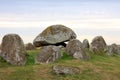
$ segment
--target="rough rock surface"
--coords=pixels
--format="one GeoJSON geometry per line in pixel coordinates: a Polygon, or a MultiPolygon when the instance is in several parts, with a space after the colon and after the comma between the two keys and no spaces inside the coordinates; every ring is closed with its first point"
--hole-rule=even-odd
{"type": "Polygon", "coordinates": [[[1,43],[2,48],[1,51],[2,51],[0,55],[2,55],[0,56],[4,58],[2,59],[4,59],[9,63],[13,65],[25,65],[26,61],[26,50],[24,46],[23,40],[18,36],[20,35],[14,34],[8,34],[4,36],[2,40],[2,45],[1,43]]]}
{"type": "Polygon", "coordinates": [[[40,52],[36,55],[35,62],[38,63],[49,63],[54,62],[54,61],[62,56],[61,53],[61,48],[57,46],[49,45],[50,46],[45,46],[41,47],[40,52]]]}
{"type": "Polygon", "coordinates": [[[1,54],[1,43],[0,45],[0,56],[1,54]]]}
{"type": "Polygon", "coordinates": [[[60,75],[64,75],[71,74],[69,75],[78,74],[80,73],[80,69],[77,67],[66,66],[60,65],[55,65],[57,66],[53,66],[53,72],[55,72],[55,74],[60,75]]]}
{"type": "Polygon", "coordinates": [[[0,45],[0,51],[1,49],[1,43],[0,45]]]}
{"type": "Polygon", "coordinates": [[[77,59],[85,60],[89,60],[90,58],[90,56],[83,47],[82,43],[78,40],[76,39],[72,39],[74,40],[69,41],[66,47],[66,50],[67,54],[72,56],[77,59]]]}
{"type": "Polygon", "coordinates": [[[35,48],[35,46],[31,43],[29,43],[25,45],[26,50],[34,50],[35,48]]]}
{"type": "Polygon", "coordinates": [[[106,43],[103,37],[102,36],[99,36],[95,37],[92,41],[91,46],[90,44],[90,49],[93,53],[98,54],[103,54],[104,52],[105,47],[106,49],[106,43]]]}
{"type": "Polygon", "coordinates": [[[69,29],[71,28],[66,27],[63,25],[53,25],[51,26],[50,26],[47,28],[34,39],[33,44],[37,47],[48,45],[57,44],[68,41],[72,39],[75,39],[76,38],[76,34],[72,31],[74,30],[69,29]]]}
{"type": "Polygon", "coordinates": [[[89,41],[86,39],[84,39],[83,42],[83,48],[89,49],[89,41]]]}
{"type": "Polygon", "coordinates": [[[1,57],[1,52],[2,52],[0,49],[0,55],[1,57]]]}
{"type": "Polygon", "coordinates": [[[110,45],[105,48],[105,53],[106,51],[107,55],[111,56],[115,54],[120,54],[120,48],[117,44],[113,44],[111,45],[110,45]]]}

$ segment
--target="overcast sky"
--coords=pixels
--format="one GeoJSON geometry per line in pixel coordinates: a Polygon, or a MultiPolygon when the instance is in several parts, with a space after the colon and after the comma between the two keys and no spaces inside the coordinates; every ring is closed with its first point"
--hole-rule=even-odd
{"type": "Polygon", "coordinates": [[[12,33],[14,33],[19,34],[25,43],[30,42],[32,42],[35,37],[40,33],[47,27],[51,25],[58,24],[62,24],[74,30],[77,35],[77,38],[81,41],[86,38],[91,42],[92,39],[96,36],[102,35],[108,44],[115,43],[120,44],[120,0],[0,0],[0,42],[5,34],[12,33]]]}

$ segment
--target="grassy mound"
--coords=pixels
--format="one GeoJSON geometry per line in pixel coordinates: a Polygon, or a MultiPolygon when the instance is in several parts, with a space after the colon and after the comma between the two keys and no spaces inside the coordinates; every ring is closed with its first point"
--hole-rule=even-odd
{"type": "Polygon", "coordinates": [[[120,80],[120,55],[115,55],[111,57],[105,55],[99,56],[101,55],[95,55],[91,54],[91,58],[90,61],[84,61],[73,59],[72,57],[68,56],[67,56],[65,52],[63,52],[63,56],[62,58],[58,60],[53,63],[49,64],[35,64],[34,58],[35,56],[39,51],[38,50],[34,50],[32,51],[27,51],[27,62],[25,66],[13,66],[4,61],[1,57],[0,60],[0,80],[120,80]],[[59,76],[54,74],[51,70],[53,65],[63,65],[70,66],[79,67],[81,71],[80,70],[80,74],[76,75],[69,75],[59,76]]]}

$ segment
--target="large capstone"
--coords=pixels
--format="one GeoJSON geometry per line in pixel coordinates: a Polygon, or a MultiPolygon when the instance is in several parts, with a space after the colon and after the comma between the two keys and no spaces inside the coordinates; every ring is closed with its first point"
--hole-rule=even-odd
{"type": "Polygon", "coordinates": [[[73,32],[74,31],[69,28],[63,25],[53,25],[51,26],[50,26],[47,28],[35,38],[33,42],[36,47],[38,47],[48,45],[53,45],[51,44],[55,45],[53,44],[58,45],[60,44],[58,43],[60,43],[64,44],[62,43],[70,40],[73,39],[77,38],[76,37],[76,34],[73,32]]]}
{"type": "Polygon", "coordinates": [[[85,47],[84,49],[82,44],[79,40],[75,39],[72,39],[74,40],[69,41],[66,47],[67,54],[74,57],[74,58],[84,60],[89,60],[90,58],[90,56],[85,49],[85,47]]]}
{"type": "Polygon", "coordinates": [[[2,59],[4,59],[9,63],[13,65],[25,65],[26,61],[26,50],[24,46],[23,40],[21,39],[19,35],[15,34],[8,34],[3,37],[1,46],[2,46],[1,52],[0,56],[4,58],[2,59]]]}
{"type": "Polygon", "coordinates": [[[61,52],[61,48],[57,46],[49,45],[50,46],[45,46],[41,47],[40,52],[36,55],[35,62],[39,64],[40,63],[49,63],[54,62],[54,61],[62,56],[61,52]]]}
{"type": "Polygon", "coordinates": [[[90,49],[93,53],[101,55],[102,54],[104,54],[104,50],[106,47],[106,43],[103,37],[102,36],[98,36],[94,38],[91,43],[90,48],[90,49]]]}

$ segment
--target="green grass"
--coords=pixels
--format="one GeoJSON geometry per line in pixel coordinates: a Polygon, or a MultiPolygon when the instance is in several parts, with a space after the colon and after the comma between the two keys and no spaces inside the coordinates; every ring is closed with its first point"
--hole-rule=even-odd
{"type": "Polygon", "coordinates": [[[47,64],[35,64],[34,57],[35,59],[35,55],[40,51],[36,50],[32,50],[34,51],[27,51],[27,62],[25,66],[13,66],[4,61],[1,57],[0,60],[0,80],[120,80],[120,55],[115,55],[111,57],[110,56],[102,55],[103,56],[92,54],[91,52],[91,59],[89,61],[85,61],[73,59],[73,58],[69,56],[64,52],[63,51],[63,56],[62,58],[57,60],[53,63],[47,64]],[[57,75],[52,72],[52,66],[54,65],[64,65],[68,66],[79,67],[80,69],[80,73],[76,75],[67,75],[61,76],[57,75]]]}
{"type": "Polygon", "coordinates": [[[35,64],[35,60],[34,59],[37,53],[39,53],[39,50],[28,50],[27,53],[28,53],[27,56],[27,61],[26,65],[34,65],[35,64]]]}

